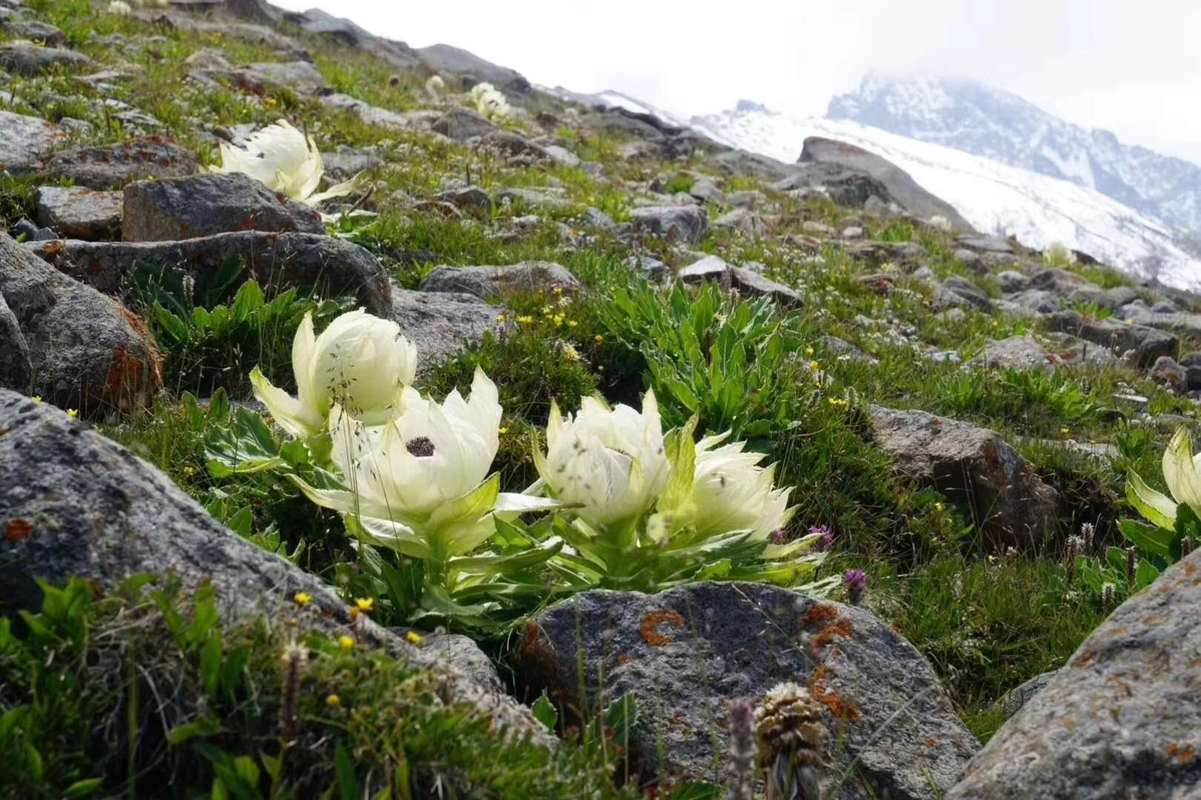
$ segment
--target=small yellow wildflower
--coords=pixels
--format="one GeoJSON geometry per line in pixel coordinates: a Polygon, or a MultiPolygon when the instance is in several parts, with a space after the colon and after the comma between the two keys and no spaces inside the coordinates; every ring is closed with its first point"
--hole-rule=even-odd
{"type": "Polygon", "coordinates": [[[415,631],[410,631],[406,634],[406,638],[412,645],[419,646],[424,642],[424,637],[415,631]]]}
{"type": "Polygon", "coordinates": [[[360,615],[370,613],[374,607],[374,598],[357,598],[354,607],[351,608],[350,614],[352,619],[357,619],[360,615]]]}
{"type": "Polygon", "coordinates": [[[30,398],[36,404],[42,404],[43,400],[42,396],[38,395],[35,395],[30,398]]]}
{"type": "Polygon", "coordinates": [[[808,366],[810,370],[816,371],[820,369],[820,363],[814,360],[809,362],[808,366]]]}
{"type": "Polygon", "coordinates": [[[813,347],[810,346],[805,348],[805,355],[808,356],[812,356],[815,352],[813,347]]]}
{"type": "Polygon", "coordinates": [[[507,316],[504,314],[499,314],[496,318],[497,323],[503,323],[507,321],[507,316]]]}
{"type": "Polygon", "coordinates": [[[937,511],[942,512],[945,508],[944,504],[941,501],[937,501],[934,506],[937,511]]]}
{"type": "Polygon", "coordinates": [[[67,409],[66,414],[67,412],[68,417],[74,419],[78,417],[78,410],[73,408],[67,409]]]}
{"type": "Polygon", "coordinates": [[[528,325],[533,324],[534,318],[530,315],[517,316],[516,320],[519,324],[528,325]]]}
{"type": "Polygon", "coordinates": [[[338,642],[339,648],[344,651],[351,651],[355,646],[355,640],[351,637],[347,635],[343,635],[339,637],[338,642]]]}
{"type": "Polygon", "coordinates": [[[1060,432],[1065,435],[1070,433],[1070,429],[1066,427],[1061,427],[1060,432]]]}
{"type": "Polygon", "coordinates": [[[577,327],[578,323],[576,320],[569,320],[567,324],[568,324],[568,326],[572,328],[577,327]]]}
{"type": "Polygon", "coordinates": [[[330,694],[325,698],[326,705],[332,708],[337,708],[341,707],[341,700],[338,694],[330,694]]]}
{"type": "Polygon", "coordinates": [[[507,426],[500,426],[498,429],[498,433],[502,435],[507,434],[509,430],[507,426]]]}
{"type": "Polygon", "coordinates": [[[565,358],[569,361],[577,361],[581,360],[581,357],[577,350],[570,344],[564,344],[562,347],[562,352],[565,358]]]}
{"type": "Polygon", "coordinates": [[[294,602],[299,606],[304,607],[311,603],[313,598],[309,593],[301,591],[303,592],[297,592],[294,596],[294,602]]]}
{"type": "Polygon", "coordinates": [[[557,295],[561,295],[563,292],[563,288],[560,286],[555,286],[553,289],[553,293],[557,295]]]}

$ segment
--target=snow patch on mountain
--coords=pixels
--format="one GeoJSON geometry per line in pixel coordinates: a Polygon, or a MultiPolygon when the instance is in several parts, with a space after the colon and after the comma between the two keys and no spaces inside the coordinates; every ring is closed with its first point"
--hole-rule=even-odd
{"type": "MultiPolygon", "coordinates": [[[[984,232],[1016,236],[1024,245],[1040,249],[1058,243],[1086,252],[1105,262],[1144,277],[1156,276],[1163,283],[1181,288],[1201,288],[1201,262],[1182,249],[1167,226],[1088,187],[1002,164],[995,160],[937,144],[925,142],[847,120],[794,117],[741,103],[737,109],[691,119],[692,127],[722,143],[790,162],[796,161],[806,136],[821,136],[853,144],[890,161],[911,175],[922,187],[954,206],[973,226],[984,232]]],[[[914,104],[926,122],[936,121],[947,100],[938,86],[918,86],[893,102],[914,104]]],[[[1064,164],[1082,170],[1083,164],[1064,164]]]]}

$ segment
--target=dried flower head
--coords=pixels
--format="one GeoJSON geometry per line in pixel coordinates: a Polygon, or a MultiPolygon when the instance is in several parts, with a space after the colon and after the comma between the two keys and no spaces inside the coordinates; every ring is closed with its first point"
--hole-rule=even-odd
{"type": "Polygon", "coordinates": [[[853,605],[857,605],[861,602],[863,593],[867,586],[868,582],[868,576],[862,569],[851,569],[844,572],[843,581],[847,594],[848,601],[853,605]]]}
{"type": "Polygon", "coordinates": [[[791,682],[779,684],[768,691],[754,712],[759,752],[759,763],[767,769],[767,798],[816,800],[818,796],[817,770],[823,766],[827,731],[821,712],[822,707],[805,688],[791,682]]]}
{"type": "Polygon", "coordinates": [[[748,699],[737,699],[731,702],[729,711],[730,731],[731,787],[729,796],[731,800],[752,800],[753,792],[755,758],[757,754],[755,712],[753,704],[748,699]]]}

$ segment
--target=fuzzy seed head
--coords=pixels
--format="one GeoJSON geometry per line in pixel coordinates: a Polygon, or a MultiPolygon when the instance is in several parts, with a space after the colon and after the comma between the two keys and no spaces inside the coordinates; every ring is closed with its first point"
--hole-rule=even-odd
{"type": "Polygon", "coordinates": [[[754,712],[758,743],[760,764],[774,765],[781,756],[799,768],[822,765],[827,735],[826,727],[821,714],[821,705],[815,701],[807,689],[795,683],[788,682],[779,684],[768,691],[754,712]]]}

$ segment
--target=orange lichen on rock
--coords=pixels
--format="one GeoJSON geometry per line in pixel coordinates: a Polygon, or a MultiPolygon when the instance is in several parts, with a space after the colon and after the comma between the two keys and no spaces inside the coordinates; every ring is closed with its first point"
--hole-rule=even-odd
{"type": "Polygon", "coordinates": [[[811,647],[815,652],[821,648],[831,644],[837,638],[850,638],[854,632],[854,628],[852,623],[849,619],[843,618],[832,623],[821,630],[813,639],[811,643],[811,647]]]}
{"type": "Polygon", "coordinates": [[[808,628],[827,625],[834,621],[838,618],[838,609],[830,605],[814,604],[803,617],[801,622],[802,628],[808,629],[808,628]]]}
{"type": "Polygon", "coordinates": [[[648,613],[644,618],[640,626],[640,633],[643,639],[650,645],[656,647],[661,647],[671,642],[672,638],[659,632],[659,628],[663,623],[670,622],[680,629],[684,629],[685,621],[681,614],[673,610],[659,610],[648,613]]]}
{"type": "Polygon", "coordinates": [[[5,527],[4,539],[9,542],[13,543],[22,541],[28,538],[32,532],[34,526],[28,520],[17,518],[13,518],[8,521],[5,527]]]}
{"type": "Polygon", "coordinates": [[[827,666],[822,665],[814,672],[809,684],[809,689],[813,698],[826,707],[835,718],[843,721],[850,722],[858,721],[863,716],[854,701],[841,695],[827,686],[831,674],[827,666]]]}
{"type": "Polygon", "coordinates": [[[1173,743],[1164,750],[1165,757],[1175,760],[1179,765],[1186,765],[1192,763],[1196,757],[1196,747],[1191,744],[1187,744],[1173,743]]]}

